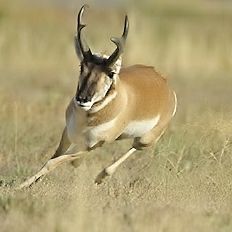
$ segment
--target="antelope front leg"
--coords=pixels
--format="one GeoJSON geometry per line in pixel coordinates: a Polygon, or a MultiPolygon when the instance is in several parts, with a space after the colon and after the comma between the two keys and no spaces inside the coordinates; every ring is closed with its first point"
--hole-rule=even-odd
{"type": "Polygon", "coordinates": [[[96,185],[97,184],[101,184],[104,178],[108,176],[110,176],[115,172],[119,165],[123,163],[127,158],[130,158],[128,157],[136,151],[137,150],[133,147],[131,148],[122,156],[115,162],[111,165],[106,168],[99,174],[95,180],[96,185]]]}
{"type": "Polygon", "coordinates": [[[39,172],[21,184],[18,188],[19,189],[26,188],[24,187],[29,187],[34,183],[37,181],[43,176],[47,174],[54,169],[59,165],[67,161],[72,161],[78,158],[80,154],[85,153],[85,151],[81,151],[74,154],[65,154],[58,157],[52,158],[43,166],[39,172]]]}

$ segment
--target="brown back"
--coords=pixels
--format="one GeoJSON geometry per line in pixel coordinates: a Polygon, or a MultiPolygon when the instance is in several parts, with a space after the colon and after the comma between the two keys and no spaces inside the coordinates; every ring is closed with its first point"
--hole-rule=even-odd
{"type": "Polygon", "coordinates": [[[127,92],[129,96],[129,101],[130,107],[132,111],[131,114],[132,120],[136,120],[149,119],[156,116],[157,114],[161,114],[167,103],[168,105],[169,91],[170,91],[165,78],[161,76],[158,72],[156,72],[154,68],[150,66],[139,65],[135,65],[127,68],[122,68],[120,74],[120,79],[124,86],[125,85],[128,90],[127,92]]]}

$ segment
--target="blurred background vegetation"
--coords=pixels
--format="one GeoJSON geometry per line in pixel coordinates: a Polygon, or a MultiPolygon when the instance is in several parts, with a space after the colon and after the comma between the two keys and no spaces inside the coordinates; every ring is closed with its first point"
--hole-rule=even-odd
{"type": "MultiPolygon", "coordinates": [[[[128,12],[130,20],[130,31],[127,43],[127,49],[124,55],[124,65],[139,63],[154,65],[161,73],[176,81],[179,77],[184,83],[180,86],[187,85],[194,80],[195,84],[190,84],[193,92],[198,91],[200,98],[204,97],[204,92],[208,91],[213,84],[215,93],[213,101],[217,101],[218,92],[224,92],[229,88],[228,82],[232,71],[232,30],[230,25],[232,14],[232,5],[230,1],[205,0],[172,2],[167,0],[163,1],[127,1],[123,2],[98,0],[100,1],[88,1],[91,7],[84,18],[88,26],[85,34],[91,47],[95,51],[110,54],[115,47],[108,38],[121,34],[124,12],[128,12]],[[214,86],[214,80],[224,84],[223,91],[221,85],[214,86]],[[199,81],[206,84],[198,86],[199,81]]],[[[23,97],[16,92],[21,90],[27,99],[28,91],[24,91],[22,87],[33,85],[33,92],[42,85],[53,88],[57,88],[58,95],[61,87],[69,92],[71,83],[75,83],[79,64],[74,51],[73,40],[76,23],[76,15],[82,2],[76,1],[23,1],[16,0],[12,2],[0,0],[0,55],[1,87],[2,91],[7,91],[10,97],[23,97]],[[17,91],[13,87],[15,82],[18,86],[17,91]]],[[[230,103],[226,101],[222,105],[229,107],[230,103]]]]}
{"type": "Polygon", "coordinates": [[[101,231],[101,223],[106,223],[109,232],[112,228],[119,231],[151,231],[153,227],[160,231],[231,231],[232,225],[231,195],[232,161],[231,135],[232,131],[232,110],[231,106],[232,92],[232,2],[228,0],[181,0],[177,1],[165,0],[124,1],[114,0],[87,1],[90,6],[83,19],[86,23],[85,36],[93,51],[109,54],[115,49],[109,38],[121,34],[125,12],[127,12],[130,22],[130,29],[123,61],[124,66],[140,63],[152,65],[167,78],[176,91],[179,103],[177,114],[171,127],[152,154],[148,152],[125,163],[113,179],[96,190],[92,185],[94,178],[102,168],[128,148],[128,142],[109,146],[87,159],[76,173],[70,166],[65,166],[52,174],[44,185],[38,184],[33,189],[17,193],[10,186],[20,182],[27,176],[35,172],[54,151],[64,125],[64,111],[75,91],[78,78],[79,62],[75,54],[73,40],[76,24],[76,15],[84,1],[64,0],[16,0],[12,1],[0,0],[0,186],[0,213],[1,231],[38,231],[42,228],[47,231],[73,231],[77,228],[87,231],[101,231]],[[78,223],[68,228],[71,214],[79,218],[78,223]],[[148,164],[145,171],[141,171],[139,167],[148,164]],[[88,217],[96,220],[89,225],[88,217]],[[151,215],[160,215],[150,219],[151,215]],[[21,225],[16,230],[15,225],[21,225]],[[135,209],[140,209],[138,214],[135,209]]]}
{"type": "MultiPolygon", "coordinates": [[[[128,11],[131,25],[125,61],[129,63],[140,62],[155,65],[168,73],[181,75],[192,76],[196,73],[200,75],[225,75],[231,72],[231,28],[230,24],[231,18],[231,1],[206,1],[202,0],[194,1],[179,1],[175,3],[168,1],[129,1],[123,4],[112,4],[100,0],[93,2],[85,20],[88,25],[86,35],[94,50],[110,52],[112,48],[109,41],[109,37],[119,33],[123,22],[123,10],[128,11]]],[[[80,5],[79,1],[39,1],[14,1],[14,4],[1,0],[0,20],[1,24],[1,69],[8,71],[9,64],[16,71],[37,71],[42,69],[46,70],[69,69],[75,62],[72,39],[75,31],[75,17],[80,5]]]]}

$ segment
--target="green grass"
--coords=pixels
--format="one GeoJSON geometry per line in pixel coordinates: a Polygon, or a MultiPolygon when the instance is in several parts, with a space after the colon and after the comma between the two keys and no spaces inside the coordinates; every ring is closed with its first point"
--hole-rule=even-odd
{"type": "MultiPolygon", "coordinates": [[[[68,163],[58,168],[30,189],[17,191],[12,188],[37,171],[52,154],[57,146],[64,124],[64,111],[76,88],[79,65],[74,51],[73,42],[76,9],[27,4],[16,1],[13,6],[10,1],[0,1],[0,16],[0,158],[0,223],[2,232],[17,231],[169,231],[232,231],[232,167],[232,111],[231,107],[232,65],[232,31],[230,23],[232,15],[231,6],[227,3],[201,1],[193,3],[185,1],[173,4],[172,1],[147,1],[143,5],[138,1],[128,7],[131,27],[124,59],[124,64],[144,63],[156,66],[157,70],[166,75],[177,93],[179,105],[177,113],[169,129],[155,148],[136,154],[122,165],[111,179],[107,179],[101,186],[94,186],[94,179],[100,171],[127,150],[131,142],[127,141],[110,144],[86,157],[77,170],[68,163]]],[[[117,16],[121,11],[113,10],[108,19],[92,9],[86,16],[88,41],[95,51],[111,52],[114,48],[108,38],[120,32],[122,19],[117,16]]]]}

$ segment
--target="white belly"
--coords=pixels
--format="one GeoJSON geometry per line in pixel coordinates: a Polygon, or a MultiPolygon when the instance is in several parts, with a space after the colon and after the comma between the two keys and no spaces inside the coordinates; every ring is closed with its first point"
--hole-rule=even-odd
{"type": "Polygon", "coordinates": [[[88,146],[88,147],[92,147],[100,141],[104,141],[107,140],[107,132],[111,130],[115,125],[117,119],[115,118],[110,121],[99,125],[94,127],[88,127],[86,131],[86,142],[88,146]]]}
{"type": "Polygon", "coordinates": [[[123,132],[123,136],[124,135],[131,137],[140,137],[147,133],[148,132],[158,124],[160,117],[160,115],[159,115],[155,117],[156,118],[146,120],[138,121],[133,121],[129,123],[126,127],[123,132]]]}

